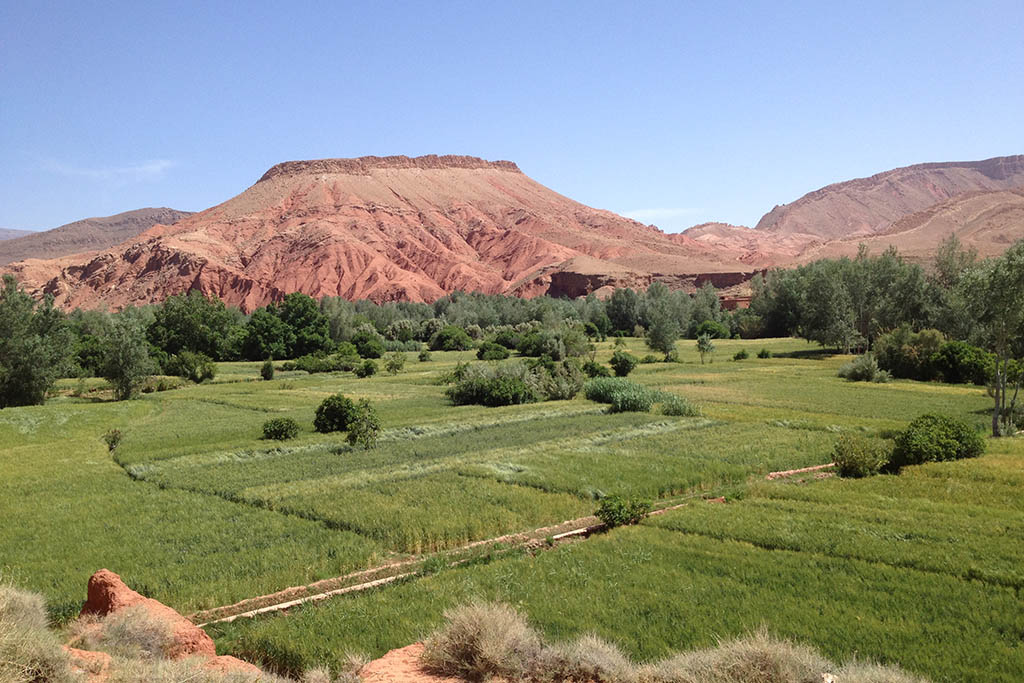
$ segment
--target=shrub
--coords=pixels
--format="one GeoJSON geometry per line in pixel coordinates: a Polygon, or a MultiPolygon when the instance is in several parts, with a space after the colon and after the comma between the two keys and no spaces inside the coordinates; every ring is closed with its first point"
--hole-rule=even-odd
{"type": "Polygon", "coordinates": [[[603,498],[594,514],[609,528],[625,525],[638,524],[651,511],[651,503],[645,500],[635,499],[628,499],[615,495],[603,498]]]}
{"type": "Polygon", "coordinates": [[[768,348],[762,347],[757,354],[758,359],[767,359],[772,358],[773,354],[768,348]]]}
{"type": "Polygon", "coordinates": [[[669,363],[677,363],[681,362],[679,352],[676,348],[667,353],[664,358],[662,362],[669,363]]]}
{"type": "Polygon", "coordinates": [[[392,375],[396,375],[404,368],[406,360],[405,354],[401,352],[393,352],[388,355],[384,362],[384,367],[387,372],[392,375]]]}
{"type": "Polygon", "coordinates": [[[613,342],[613,346],[617,348],[626,346],[625,338],[621,336],[616,336],[613,342]]]}
{"type": "Polygon", "coordinates": [[[944,382],[951,383],[972,383],[978,385],[985,385],[991,372],[993,361],[993,356],[981,349],[961,341],[951,341],[943,344],[932,358],[931,363],[937,376],[941,377],[944,382]]]}
{"type": "Polygon", "coordinates": [[[696,342],[696,347],[700,356],[701,364],[705,364],[705,356],[712,355],[715,351],[715,346],[713,342],[713,337],[708,333],[698,335],[696,342]]]}
{"type": "Polygon", "coordinates": [[[614,393],[628,387],[636,387],[643,388],[639,384],[627,379],[619,377],[602,377],[592,379],[586,382],[583,387],[584,394],[587,399],[599,403],[610,404],[614,393]]]}
{"type": "Polygon", "coordinates": [[[904,466],[932,462],[947,461],[980,456],[986,448],[986,443],[983,437],[969,425],[961,420],[938,414],[924,414],[913,420],[908,427],[897,435],[890,466],[898,470],[904,466]]]}
{"type": "Polygon", "coordinates": [[[158,376],[151,376],[146,378],[141,388],[142,393],[162,392],[181,388],[187,385],[188,381],[180,377],[158,376]]]}
{"type": "Polygon", "coordinates": [[[282,369],[286,371],[301,370],[311,374],[328,372],[351,371],[359,362],[359,355],[349,355],[335,354],[330,356],[309,354],[283,364],[282,369]]]}
{"type": "Polygon", "coordinates": [[[598,683],[634,683],[639,680],[634,664],[618,647],[594,635],[587,634],[568,645],[561,644],[549,646],[543,649],[535,666],[538,671],[543,673],[543,680],[552,681],[592,681],[598,683]]]}
{"type": "Polygon", "coordinates": [[[385,351],[390,352],[417,352],[421,350],[422,344],[417,341],[408,341],[386,340],[383,342],[385,351]]]}
{"type": "Polygon", "coordinates": [[[833,450],[833,459],[840,477],[858,478],[870,476],[877,474],[889,463],[891,455],[891,446],[885,442],[854,435],[843,435],[837,442],[833,450]]]}
{"type": "Polygon", "coordinates": [[[509,607],[497,604],[473,603],[445,611],[446,625],[429,637],[425,643],[422,661],[429,672],[476,681],[498,678],[509,680],[522,680],[529,677],[534,662],[542,651],[541,639],[521,615],[509,607]]]}
{"type": "Polygon", "coordinates": [[[615,351],[611,357],[610,364],[614,372],[617,377],[625,377],[629,375],[638,363],[637,357],[624,351],[615,351]]]}
{"type": "Polygon", "coordinates": [[[83,631],[83,640],[88,649],[101,649],[113,655],[128,658],[164,658],[171,654],[175,645],[174,625],[161,615],[153,613],[143,605],[133,605],[110,613],[99,622],[99,626],[90,628],[88,621],[83,631]]]}
{"type": "Polygon", "coordinates": [[[715,338],[728,339],[730,336],[729,329],[724,325],[712,320],[705,320],[695,327],[695,337],[706,335],[713,339],[715,338]]]}
{"type": "Polygon", "coordinates": [[[355,334],[351,339],[351,343],[355,346],[358,356],[365,359],[373,359],[380,358],[386,351],[383,341],[379,335],[367,329],[363,329],[355,334]]]}
{"type": "Polygon", "coordinates": [[[273,380],[275,372],[274,366],[272,360],[268,359],[262,364],[260,373],[263,380],[273,380]]]}
{"type": "Polygon", "coordinates": [[[746,349],[741,349],[734,354],[733,359],[735,361],[745,360],[749,358],[749,354],[746,349]]]}
{"type": "Polygon", "coordinates": [[[492,407],[536,402],[542,397],[537,376],[521,362],[513,361],[493,366],[472,365],[463,369],[460,376],[446,391],[446,395],[454,405],[477,404],[492,407]]]}
{"type": "Polygon", "coordinates": [[[352,400],[339,393],[331,396],[323,400],[316,410],[314,422],[314,429],[321,433],[327,433],[346,430],[355,415],[355,405],[352,400]]]}
{"type": "Polygon", "coordinates": [[[211,357],[202,353],[183,351],[169,357],[164,365],[164,371],[170,375],[175,375],[196,383],[215,378],[216,367],[211,357]]]}
{"type": "Polygon", "coordinates": [[[349,444],[368,450],[375,447],[381,431],[381,422],[375,410],[367,399],[361,399],[355,407],[348,426],[347,440],[349,444]]]}
{"type": "Polygon", "coordinates": [[[424,349],[419,352],[418,357],[418,362],[430,362],[432,359],[432,355],[429,349],[424,349]]]}
{"type": "Polygon", "coordinates": [[[366,378],[375,375],[378,371],[378,364],[372,360],[365,360],[365,361],[353,369],[354,374],[359,378],[366,378]]]}
{"type": "Polygon", "coordinates": [[[507,359],[510,355],[510,351],[505,346],[492,342],[484,342],[477,351],[477,358],[480,360],[490,361],[507,359]]]}
{"type": "Polygon", "coordinates": [[[108,448],[108,451],[113,451],[117,448],[121,441],[123,436],[121,430],[117,429],[110,429],[102,437],[108,448]]]}
{"type": "Polygon", "coordinates": [[[582,370],[585,375],[590,378],[601,377],[611,377],[611,371],[606,367],[592,360],[583,363],[582,370]]]}
{"type": "Polygon", "coordinates": [[[439,351],[452,351],[467,350],[473,348],[473,341],[463,328],[452,325],[448,325],[439,330],[431,339],[429,343],[430,350],[439,351]]]}
{"type": "Polygon", "coordinates": [[[922,330],[915,333],[908,327],[904,326],[879,337],[874,346],[874,353],[879,366],[896,377],[926,381],[934,379],[936,372],[932,361],[945,341],[942,333],[933,329],[922,330]]]}
{"type": "Polygon", "coordinates": [[[879,383],[887,382],[891,380],[891,375],[886,371],[879,368],[878,364],[871,353],[865,353],[840,367],[838,371],[838,376],[849,381],[863,381],[879,383]]]}
{"type": "Polygon", "coordinates": [[[656,356],[651,354],[647,354],[639,359],[639,364],[652,364],[660,362],[660,359],[656,356]]]}
{"type": "Polygon", "coordinates": [[[294,419],[285,417],[267,420],[263,425],[263,439],[284,440],[292,439],[297,436],[299,431],[299,426],[294,419]]]}
{"type": "Polygon", "coordinates": [[[539,388],[547,400],[569,400],[575,397],[582,388],[585,380],[584,374],[575,360],[570,359],[560,363],[542,364],[536,366],[539,388]]]}
{"type": "Polygon", "coordinates": [[[631,386],[622,388],[612,393],[609,411],[613,413],[628,412],[650,412],[655,400],[655,395],[645,387],[638,385],[631,386]]]}
{"type": "Polygon", "coordinates": [[[68,658],[56,636],[47,627],[47,618],[45,604],[41,596],[0,584],[0,681],[16,683],[69,683],[80,679],[72,673],[68,658]]]}
{"type": "Polygon", "coordinates": [[[682,397],[672,394],[667,394],[662,398],[661,405],[661,413],[667,416],[696,417],[701,416],[701,411],[699,407],[682,397]]]}

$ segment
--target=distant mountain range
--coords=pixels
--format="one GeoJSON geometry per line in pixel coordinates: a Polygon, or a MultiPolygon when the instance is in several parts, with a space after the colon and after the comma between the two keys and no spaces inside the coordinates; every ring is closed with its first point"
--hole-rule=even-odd
{"type": "Polygon", "coordinates": [[[33,231],[0,228],[0,241],[12,239],[33,234],[33,231]]]}
{"type": "Polygon", "coordinates": [[[969,162],[919,164],[825,187],[767,213],[754,229],[712,222],[675,234],[575,202],[533,181],[511,162],[433,155],[424,157],[371,157],[288,162],[271,167],[254,185],[232,199],[197,214],[150,208],[130,221],[117,221],[124,233],[86,221],[0,243],[0,262],[31,258],[8,266],[35,294],[51,293],[62,307],[112,307],[155,302],[193,288],[249,310],[296,291],[354,299],[431,301],[457,289],[522,296],[603,294],[618,286],[645,287],[655,280],[689,290],[707,281],[742,298],[744,285],[758,269],[796,264],[815,258],[855,254],[860,242],[877,252],[892,244],[912,259],[930,259],[940,241],[953,232],[983,255],[996,254],[1024,235],[1024,155],[969,162]],[[7,247],[28,244],[14,255],[7,247]]]}
{"type": "Polygon", "coordinates": [[[0,265],[31,258],[40,259],[49,259],[105,249],[136,237],[156,224],[172,224],[192,213],[166,208],[144,208],[106,217],[89,218],[73,222],[50,230],[38,232],[26,231],[0,231],[0,265]],[[6,238],[2,236],[5,232],[15,233],[6,238]]]}

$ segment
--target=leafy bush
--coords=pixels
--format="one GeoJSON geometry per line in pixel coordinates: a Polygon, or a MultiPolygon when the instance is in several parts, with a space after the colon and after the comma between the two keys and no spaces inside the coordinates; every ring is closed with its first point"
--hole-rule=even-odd
{"type": "Polygon", "coordinates": [[[452,325],[448,325],[439,330],[431,339],[429,343],[430,350],[439,351],[452,351],[467,350],[473,348],[473,341],[464,329],[460,327],[452,325]]]}
{"type": "Polygon", "coordinates": [[[631,386],[622,388],[612,393],[610,408],[610,412],[614,413],[627,412],[650,412],[655,400],[655,395],[645,387],[638,385],[631,386]]]}
{"type": "Polygon", "coordinates": [[[609,528],[625,525],[638,524],[651,511],[651,503],[645,500],[635,499],[628,499],[615,495],[603,498],[594,514],[609,528]]]}
{"type": "Polygon", "coordinates": [[[432,355],[429,349],[424,349],[419,352],[418,357],[418,362],[430,362],[432,359],[432,355]]]}
{"type": "Polygon", "coordinates": [[[474,681],[495,679],[520,680],[527,679],[542,648],[541,639],[521,615],[509,607],[497,604],[474,603],[445,611],[446,625],[428,638],[425,644],[422,660],[429,672],[474,681]]]}
{"type": "Polygon", "coordinates": [[[858,478],[870,476],[877,474],[889,463],[892,449],[886,442],[855,435],[842,435],[833,449],[833,461],[840,477],[858,478]]]}
{"type": "Polygon", "coordinates": [[[933,379],[937,375],[932,361],[944,343],[944,337],[938,330],[928,329],[915,333],[909,327],[903,326],[878,338],[874,346],[874,353],[879,366],[896,377],[926,381],[933,379]]]}
{"type": "Polygon", "coordinates": [[[365,359],[376,359],[382,357],[386,350],[383,340],[379,335],[366,328],[354,334],[350,342],[355,346],[358,356],[365,359]]]}
{"type": "Polygon", "coordinates": [[[188,385],[188,380],[176,376],[172,377],[168,376],[151,376],[146,378],[141,387],[141,392],[146,394],[156,392],[160,392],[178,389],[188,385]]]}
{"type": "Polygon", "coordinates": [[[393,352],[387,356],[384,362],[384,367],[387,372],[392,375],[396,375],[404,368],[406,360],[405,354],[401,352],[393,352]]]}
{"type": "Polygon", "coordinates": [[[741,349],[734,354],[733,359],[735,361],[745,360],[749,358],[749,354],[746,349],[741,349]]]}
{"type": "Polygon", "coordinates": [[[609,363],[617,377],[625,377],[629,375],[638,363],[637,357],[624,351],[615,351],[612,356],[609,363]]]}
{"type": "Polygon", "coordinates": [[[168,358],[164,365],[165,374],[178,376],[196,383],[200,383],[208,379],[213,379],[216,373],[216,367],[212,358],[202,353],[187,351],[183,351],[168,358]]]}
{"type": "Polygon", "coordinates": [[[992,355],[981,349],[961,341],[951,341],[943,344],[931,360],[932,366],[937,376],[947,383],[972,383],[976,385],[985,385],[990,375],[994,360],[992,355]]]}
{"type": "Polygon", "coordinates": [[[604,404],[608,404],[612,403],[612,396],[616,392],[629,387],[634,387],[643,388],[642,386],[628,379],[619,377],[600,377],[589,380],[584,384],[583,389],[585,397],[589,400],[604,404]]]}
{"type": "Polygon", "coordinates": [[[349,444],[368,450],[375,447],[381,431],[381,422],[375,410],[367,399],[361,399],[355,407],[348,425],[347,440],[349,444]]]}
{"type": "Polygon", "coordinates": [[[699,337],[705,335],[713,339],[715,338],[728,339],[730,335],[729,329],[724,325],[712,320],[704,320],[696,326],[695,332],[695,336],[699,337]]]}
{"type": "Polygon", "coordinates": [[[698,417],[702,414],[700,408],[686,399],[677,395],[671,394],[665,394],[661,401],[661,413],[668,416],[693,417],[698,417]]]}
{"type": "Polygon", "coordinates": [[[626,346],[625,338],[622,336],[616,336],[613,342],[613,346],[617,348],[626,346]]]}
{"type": "Polygon", "coordinates": [[[412,340],[408,341],[386,340],[384,343],[384,349],[388,352],[417,352],[421,350],[422,346],[420,342],[412,340]]]}
{"type": "Polygon", "coordinates": [[[639,363],[642,364],[652,364],[660,362],[660,360],[656,355],[648,354],[640,358],[639,363]]]}
{"type": "Polygon", "coordinates": [[[773,355],[771,351],[765,347],[761,348],[756,356],[760,359],[767,359],[772,358],[773,355]]]}
{"type": "Polygon", "coordinates": [[[102,437],[108,448],[108,451],[113,451],[117,448],[121,441],[123,436],[121,430],[117,429],[110,429],[102,437]]]}
{"type": "Polygon", "coordinates": [[[366,378],[375,375],[378,371],[378,366],[376,362],[368,359],[353,369],[353,373],[359,378],[366,378]]]}
{"type": "Polygon", "coordinates": [[[588,378],[602,377],[611,377],[611,371],[606,367],[595,361],[591,360],[584,363],[581,369],[588,378]]]}
{"type": "Polygon", "coordinates": [[[510,355],[510,351],[504,346],[493,342],[485,341],[480,347],[477,352],[477,358],[480,360],[490,361],[507,359],[510,355]]]}
{"type": "Polygon", "coordinates": [[[575,397],[583,387],[585,376],[578,363],[573,358],[559,363],[555,362],[547,364],[538,364],[535,368],[540,390],[547,400],[569,400],[575,397]]]}
{"type": "Polygon", "coordinates": [[[285,417],[267,420],[263,425],[263,439],[284,440],[292,439],[297,436],[299,431],[299,426],[295,420],[285,417]]]}
{"type": "Polygon", "coordinates": [[[986,448],[985,439],[969,425],[961,420],[938,414],[924,414],[913,420],[908,427],[897,435],[891,461],[892,467],[898,470],[904,466],[932,462],[947,461],[980,456],[986,448]]]}
{"type": "Polygon", "coordinates": [[[877,362],[874,358],[871,353],[866,353],[839,367],[838,376],[849,381],[862,381],[880,383],[891,381],[891,375],[886,371],[880,369],[877,362]]]}
{"type": "Polygon", "coordinates": [[[339,393],[331,396],[323,400],[316,410],[314,422],[314,429],[321,433],[327,433],[347,430],[350,423],[355,416],[355,405],[352,400],[339,393]]]}
{"type": "Polygon", "coordinates": [[[274,372],[275,374],[274,366],[272,361],[268,359],[263,364],[260,371],[262,379],[268,381],[274,379],[274,372]]]}
{"type": "Polygon", "coordinates": [[[446,391],[446,395],[454,405],[463,405],[476,404],[492,407],[537,402],[542,394],[536,374],[519,361],[512,361],[492,366],[484,365],[474,365],[463,368],[460,376],[446,391]]]}

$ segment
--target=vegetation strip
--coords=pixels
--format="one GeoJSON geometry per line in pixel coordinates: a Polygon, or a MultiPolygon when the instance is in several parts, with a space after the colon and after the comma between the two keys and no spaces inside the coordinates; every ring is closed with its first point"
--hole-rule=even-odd
{"type": "MultiPolygon", "coordinates": [[[[322,590],[328,586],[342,584],[348,581],[395,569],[426,565],[431,558],[414,558],[412,559],[317,582],[306,587],[291,588],[271,594],[241,601],[233,605],[206,610],[192,615],[188,618],[201,627],[219,623],[229,623],[239,618],[250,618],[270,613],[284,611],[302,604],[321,601],[339,595],[364,591],[416,576],[419,571],[407,571],[378,578],[352,585],[322,590]],[[302,596],[258,607],[253,606],[293,595],[302,596]],[[311,595],[301,595],[311,590],[322,591],[311,595]]],[[[599,531],[604,530],[608,527],[593,516],[589,516],[534,530],[474,542],[445,553],[449,557],[480,548],[511,544],[504,552],[528,547],[544,537],[554,543],[577,537],[586,538],[599,531]],[[553,534],[549,533],[557,529],[567,529],[553,534]]],[[[657,516],[683,507],[689,503],[685,502],[662,506],[647,513],[645,517],[657,516]]],[[[457,559],[444,564],[444,568],[452,568],[471,562],[474,557],[457,559]]],[[[701,492],[682,497],[688,500],[705,493],[701,492]]],[[[541,550],[544,546],[535,545],[532,549],[541,550]]]]}

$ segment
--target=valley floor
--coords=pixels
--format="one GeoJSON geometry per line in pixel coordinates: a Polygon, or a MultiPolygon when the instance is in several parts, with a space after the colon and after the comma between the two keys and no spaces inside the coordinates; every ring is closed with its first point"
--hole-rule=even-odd
{"type": "MultiPolygon", "coordinates": [[[[852,431],[875,437],[925,412],[943,412],[985,427],[989,400],[983,388],[899,381],[888,384],[849,383],[834,376],[844,357],[823,355],[798,340],[721,341],[713,363],[701,366],[692,341],[682,340],[682,363],[640,365],[630,378],[702,404],[699,419],[631,413],[612,415],[585,399],[499,408],[449,406],[436,379],[473,352],[434,354],[435,362],[417,363],[412,353],[402,374],[359,380],[348,374],[279,373],[275,381],[259,381],[259,363],[221,364],[217,382],[116,403],[65,394],[43,406],[0,411],[0,569],[4,580],[45,593],[59,620],[78,612],[88,575],[103,566],[118,572],[130,586],[186,613],[494,536],[590,514],[603,493],[662,498],[694,492],[727,496],[727,505],[695,503],[648,521],[534,555],[520,553],[274,616],[209,627],[222,650],[293,672],[357,649],[374,656],[419,639],[440,622],[444,608],[476,597],[511,602],[554,640],[592,631],[617,642],[638,659],[649,659],[767,626],[772,632],[814,645],[836,660],[858,655],[899,664],[939,681],[1011,681],[1024,669],[1024,495],[1024,438],[989,440],[989,452],[978,460],[908,468],[899,477],[764,482],[765,472],[828,463],[837,434],[852,431]],[[323,398],[338,391],[377,405],[386,432],[376,450],[353,450],[337,436],[312,432],[313,411],[323,398]],[[294,417],[304,428],[298,439],[279,445],[260,440],[262,422],[274,416],[294,417]],[[111,453],[102,438],[110,428],[123,431],[122,443],[111,453]],[[746,361],[729,360],[742,347],[752,354],[746,361]],[[761,346],[774,351],[773,359],[754,358],[761,346]]],[[[645,356],[640,340],[629,340],[632,352],[645,356]]],[[[605,343],[597,360],[608,360],[613,346],[605,343]]]]}

